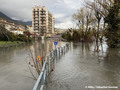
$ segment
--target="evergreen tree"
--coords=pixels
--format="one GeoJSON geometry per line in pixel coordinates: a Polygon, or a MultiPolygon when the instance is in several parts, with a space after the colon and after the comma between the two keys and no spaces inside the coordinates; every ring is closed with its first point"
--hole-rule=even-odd
{"type": "Polygon", "coordinates": [[[107,31],[106,34],[107,42],[109,46],[110,47],[115,48],[116,47],[120,47],[120,25],[119,27],[120,21],[120,1],[118,0],[114,0],[114,3],[112,7],[110,7],[109,12],[109,13],[105,19],[105,21],[108,25],[107,31]]]}

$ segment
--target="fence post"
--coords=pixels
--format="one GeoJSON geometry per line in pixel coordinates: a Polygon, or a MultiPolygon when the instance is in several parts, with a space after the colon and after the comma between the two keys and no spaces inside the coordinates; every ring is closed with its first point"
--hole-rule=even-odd
{"type": "Polygon", "coordinates": [[[57,55],[58,53],[60,58],[62,55],[60,54],[66,54],[64,53],[68,50],[65,50],[69,48],[69,45],[66,44],[66,46],[57,48],[54,50],[50,51],[50,52],[46,58],[43,65],[41,72],[33,88],[33,90],[37,90],[37,89],[39,86],[40,84],[40,90],[44,90],[45,83],[46,83],[48,78],[46,77],[50,75],[48,74],[52,71],[51,70],[53,71],[54,67],[54,62],[56,58],[57,60],[57,55]]]}
{"type": "Polygon", "coordinates": [[[50,53],[50,72],[52,68],[52,50],[50,53]]]}
{"type": "Polygon", "coordinates": [[[59,59],[60,57],[60,46],[59,48],[59,59]]]}
{"type": "Polygon", "coordinates": [[[57,47],[55,51],[56,53],[56,60],[57,58],[57,47]]]}
{"type": "Polygon", "coordinates": [[[49,56],[47,56],[47,60],[48,72],[49,75],[49,66],[50,68],[49,63],[50,63],[49,60],[49,56]]]}
{"type": "Polygon", "coordinates": [[[64,47],[64,55],[66,51],[65,49],[65,45],[64,47]]]}

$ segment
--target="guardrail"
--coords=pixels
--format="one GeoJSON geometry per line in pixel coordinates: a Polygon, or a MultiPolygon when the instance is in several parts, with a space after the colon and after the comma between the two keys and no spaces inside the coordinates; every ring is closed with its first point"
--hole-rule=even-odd
{"type": "Polygon", "coordinates": [[[47,76],[48,76],[53,69],[54,67],[54,62],[56,58],[57,60],[58,55],[60,57],[64,54],[65,54],[66,51],[69,50],[69,44],[67,44],[63,47],[59,47],[52,51],[48,54],[45,60],[40,74],[33,88],[33,90],[39,90],[37,89],[42,90],[44,90],[44,88],[47,76]]]}

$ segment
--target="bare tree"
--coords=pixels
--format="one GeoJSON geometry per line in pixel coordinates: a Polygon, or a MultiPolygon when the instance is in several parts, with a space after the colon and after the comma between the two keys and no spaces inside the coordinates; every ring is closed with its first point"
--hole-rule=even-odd
{"type": "Polygon", "coordinates": [[[85,34],[87,34],[87,33],[90,29],[90,25],[92,25],[92,24],[95,20],[95,18],[93,16],[93,10],[86,7],[78,9],[76,13],[74,15],[73,13],[73,18],[74,22],[76,22],[77,27],[78,25],[79,30],[83,31],[82,32],[82,38],[84,39],[85,34]]]}
{"type": "MultiPolygon", "coordinates": [[[[101,5],[97,3],[97,0],[93,0],[95,1],[93,2],[88,1],[90,2],[86,2],[86,7],[87,7],[93,10],[94,11],[94,15],[97,21],[97,29],[96,32],[97,30],[95,37],[96,35],[96,43],[97,43],[99,39],[100,29],[100,23],[102,18],[102,14],[101,13],[102,9],[103,9],[101,5]]],[[[98,1],[99,1],[100,0],[98,0],[98,1]]],[[[100,38],[100,40],[101,40],[101,39],[100,38]]]]}
{"type": "Polygon", "coordinates": [[[102,35],[100,41],[101,41],[102,37],[103,39],[105,29],[106,29],[105,19],[108,14],[109,14],[109,10],[112,5],[113,5],[114,1],[115,0],[96,0],[96,3],[101,6],[101,9],[99,9],[99,13],[100,13],[103,19],[103,24],[102,35]]]}

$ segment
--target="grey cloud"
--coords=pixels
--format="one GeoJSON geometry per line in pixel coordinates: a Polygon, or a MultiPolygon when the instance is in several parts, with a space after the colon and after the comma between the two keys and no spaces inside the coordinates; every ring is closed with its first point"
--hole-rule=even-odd
{"type": "Polygon", "coordinates": [[[0,11],[1,11],[12,18],[13,18],[26,21],[31,21],[32,19],[32,12],[31,10],[33,6],[37,5],[46,6],[47,9],[52,13],[54,14],[52,15],[56,14],[60,14],[62,13],[66,15],[64,17],[56,18],[56,23],[58,24],[68,22],[70,22],[71,18],[72,15],[77,8],[80,8],[81,4],[81,1],[84,1],[82,0],[0,0],[0,11]]]}

